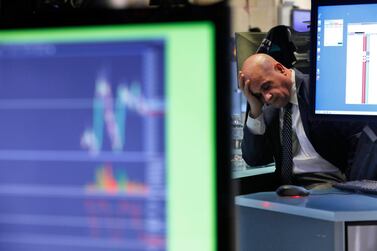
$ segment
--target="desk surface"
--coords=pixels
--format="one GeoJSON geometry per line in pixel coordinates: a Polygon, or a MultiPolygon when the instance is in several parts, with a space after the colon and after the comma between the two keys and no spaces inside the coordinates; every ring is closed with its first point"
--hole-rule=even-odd
{"type": "Polygon", "coordinates": [[[243,164],[244,166],[242,169],[238,170],[233,170],[233,174],[232,175],[233,179],[237,179],[242,178],[259,175],[264,174],[272,173],[275,172],[275,163],[272,163],[267,165],[261,166],[248,166],[243,160],[243,164]]]}
{"type": "Polygon", "coordinates": [[[271,164],[263,166],[253,167],[246,166],[244,170],[240,170],[234,171],[232,173],[232,178],[235,179],[253,176],[265,174],[274,173],[275,171],[275,164],[273,163],[271,164]]]}
{"type": "Polygon", "coordinates": [[[358,194],[343,192],[336,189],[330,189],[328,190],[312,190],[310,195],[305,197],[280,197],[274,192],[266,192],[237,196],[235,200],[236,205],[241,206],[290,214],[331,221],[377,221],[377,196],[365,194],[358,194]]]}

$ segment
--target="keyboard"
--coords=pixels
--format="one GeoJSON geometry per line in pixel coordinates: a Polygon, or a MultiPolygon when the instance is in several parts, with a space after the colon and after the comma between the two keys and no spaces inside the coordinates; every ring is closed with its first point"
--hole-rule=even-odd
{"type": "Polygon", "coordinates": [[[377,181],[373,180],[356,180],[354,181],[346,181],[348,182],[334,184],[333,187],[343,190],[361,193],[366,193],[377,194],[377,181]]]}

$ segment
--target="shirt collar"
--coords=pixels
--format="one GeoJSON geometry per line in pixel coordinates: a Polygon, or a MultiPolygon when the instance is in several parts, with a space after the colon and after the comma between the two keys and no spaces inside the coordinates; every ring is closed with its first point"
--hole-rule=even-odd
{"type": "Polygon", "coordinates": [[[293,104],[298,105],[297,92],[295,76],[295,71],[293,70],[291,70],[291,82],[292,80],[291,94],[290,101],[289,102],[293,104]]]}

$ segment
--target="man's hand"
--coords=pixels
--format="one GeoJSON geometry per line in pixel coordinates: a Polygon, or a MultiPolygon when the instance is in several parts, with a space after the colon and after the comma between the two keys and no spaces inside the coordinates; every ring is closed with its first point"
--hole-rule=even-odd
{"type": "Polygon", "coordinates": [[[239,73],[239,81],[240,85],[239,87],[247,99],[250,106],[250,110],[249,114],[252,118],[256,118],[262,113],[262,109],[263,103],[260,97],[255,96],[251,91],[250,86],[251,84],[250,79],[247,79],[242,72],[241,70],[239,73]]]}

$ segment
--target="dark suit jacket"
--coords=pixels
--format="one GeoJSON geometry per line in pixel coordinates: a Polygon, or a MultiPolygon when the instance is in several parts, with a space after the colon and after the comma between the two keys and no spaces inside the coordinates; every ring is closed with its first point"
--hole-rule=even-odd
{"type": "MultiPolygon", "coordinates": [[[[295,69],[295,77],[298,101],[301,118],[306,135],[318,154],[337,167],[342,171],[346,171],[349,152],[348,141],[351,135],[360,130],[359,128],[353,128],[333,122],[325,121],[315,121],[309,120],[310,107],[309,106],[309,77],[295,69]]],[[[266,126],[266,131],[264,135],[253,135],[245,124],[244,130],[244,136],[242,144],[242,149],[243,157],[247,164],[252,166],[259,165],[264,165],[275,161],[277,180],[279,180],[281,167],[281,144],[280,139],[279,116],[280,109],[275,108],[271,106],[265,106],[263,109],[263,116],[266,126]]]]}

